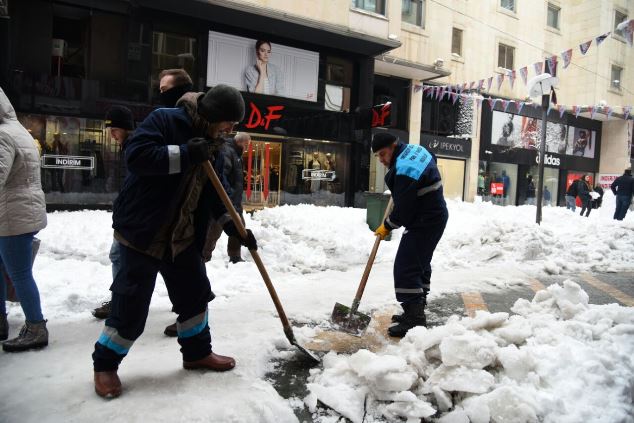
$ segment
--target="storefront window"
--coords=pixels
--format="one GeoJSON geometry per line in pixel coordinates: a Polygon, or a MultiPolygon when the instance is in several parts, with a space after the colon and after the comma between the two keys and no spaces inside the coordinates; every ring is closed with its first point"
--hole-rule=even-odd
{"type": "Polygon", "coordinates": [[[444,196],[447,198],[461,200],[463,199],[464,186],[465,160],[460,160],[441,158],[437,158],[437,165],[442,179],[444,196]]]}
{"type": "MultiPolygon", "coordinates": [[[[559,179],[559,170],[555,168],[544,167],[544,182],[542,187],[543,191],[542,196],[542,206],[557,206],[557,199],[559,179]]],[[[540,183],[538,166],[536,165],[530,167],[528,175],[531,175],[534,184],[535,194],[536,196],[540,183]]],[[[526,186],[524,190],[519,197],[519,204],[527,204],[526,200],[528,187],[526,186]]]]}
{"type": "Polygon", "coordinates": [[[120,147],[104,129],[103,121],[75,117],[49,116],[30,114],[19,114],[18,117],[23,126],[28,130],[41,146],[43,162],[42,175],[42,187],[46,195],[46,201],[50,204],[110,204],[119,190],[124,175],[120,165],[120,147]],[[72,158],[72,162],[65,160],[58,162],[55,157],[72,158]]]}
{"type": "Polygon", "coordinates": [[[510,205],[514,205],[517,191],[517,176],[518,166],[515,164],[511,164],[491,162],[485,172],[483,179],[485,192],[484,201],[490,201],[494,204],[503,206],[510,205]]]}
{"type": "Polygon", "coordinates": [[[279,205],[280,175],[282,151],[282,143],[259,140],[254,137],[243,153],[243,164],[244,184],[243,205],[246,210],[257,208],[270,207],[279,205]]]}
{"type": "Polygon", "coordinates": [[[293,139],[289,139],[284,145],[282,172],[283,179],[281,185],[282,189],[281,204],[295,204],[306,203],[324,206],[328,205],[345,206],[345,188],[347,181],[347,167],[349,151],[349,146],[345,144],[332,142],[293,139]]]}

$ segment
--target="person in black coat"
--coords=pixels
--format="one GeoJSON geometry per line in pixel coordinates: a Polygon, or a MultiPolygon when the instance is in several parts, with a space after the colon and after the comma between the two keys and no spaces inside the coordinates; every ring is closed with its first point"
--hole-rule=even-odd
{"type": "Polygon", "coordinates": [[[631,174],[631,169],[627,168],[624,172],[624,174],[615,179],[611,185],[611,189],[616,197],[616,209],[613,218],[616,220],[623,220],[631,203],[634,192],[634,179],[631,174]]]}
{"type": "Polygon", "coordinates": [[[394,264],[394,282],[396,298],[402,305],[404,313],[392,317],[398,324],[389,328],[389,336],[402,337],[414,326],[426,326],[426,320],[424,311],[431,281],[431,262],[434,251],[443,234],[448,218],[448,212],[444,198],[441,177],[434,156],[422,146],[400,143],[397,138],[388,133],[377,133],[372,140],[372,150],[383,165],[389,168],[384,180],[391,191],[394,207],[392,211],[375,233],[383,240],[393,230],[402,226],[406,228],[400,242],[394,264]]]}
{"type": "Polygon", "coordinates": [[[577,182],[578,194],[582,203],[582,206],[580,215],[583,216],[585,211],[588,218],[592,208],[591,200],[592,200],[590,193],[592,190],[590,183],[590,179],[589,175],[584,175],[584,177],[577,182]]]}
{"type": "MultiPolygon", "coordinates": [[[[228,194],[236,210],[241,217],[244,224],[242,201],[244,181],[242,155],[245,148],[251,140],[250,135],[244,132],[238,132],[233,139],[228,139],[222,147],[223,161],[223,167],[222,171],[228,186],[228,194]]],[[[210,260],[218,240],[222,234],[223,228],[221,222],[212,218],[209,227],[205,244],[203,251],[203,257],[206,262],[210,260]]],[[[230,236],[227,245],[227,252],[230,262],[235,264],[244,261],[241,256],[241,243],[239,238],[234,236],[230,236]]]]}
{"type": "MultiPolygon", "coordinates": [[[[206,93],[188,93],[181,107],[155,109],[141,124],[126,143],[125,159],[128,170],[122,189],[113,206],[113,224],[115,239],[119,242],[121,267],[112,284],[112,310],[95,345],[93,357],[95,392],[102,397],[115,397],[121,394],[121,383],[117,374],[118,366],[143,331],[157,274],[162,273],[177,319],[177,332],[185,369],[230,370],[235,366],[235,359],[212,353],[208,316],[208,303],[213,296],[202,258],[202,250],[210,217],[220,218],[227,212],[203,169],[203,163],[213,161],[217,170],[222,168],[222,155],[217,154],[218,140],[221,134],[231,131],[236,122],[243,119],[245,108],[240,92],[229,86],[217,85],[206,93]]],[[[249,230],[242,244],[256,250],[258,244],[249,230]]],[[[239,236],[236,226],[229,220],[224,227],[228,235],[239,236]]]]}

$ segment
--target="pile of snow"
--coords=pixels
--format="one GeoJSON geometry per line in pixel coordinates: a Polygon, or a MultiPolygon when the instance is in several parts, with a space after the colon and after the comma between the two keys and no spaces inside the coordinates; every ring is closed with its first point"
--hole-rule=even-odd
{"type": "Polygon", "coordinates": [[[588,295],[574,282],[567,280],[561,285],[553,285],[535,295],[532,301],[519,299],[511,310],[516,314],[478,312],[474,318],[451,317],[445,325],[428,329],[420,327],[413,330],[399,343],[378,354],[362,350],[350,356],[330,353],[324,358],[324,368],[313,370],[309,380],[310,395],[304,401],[315,412],[318,400],[355,423],[366,421],[393,421],[399,417],[413,423],[435,415],[440,423],[537,422],[634,422],[632,399],[634,392],[634,309],[615,305],[592,305],[588,303],[588,295]]]}

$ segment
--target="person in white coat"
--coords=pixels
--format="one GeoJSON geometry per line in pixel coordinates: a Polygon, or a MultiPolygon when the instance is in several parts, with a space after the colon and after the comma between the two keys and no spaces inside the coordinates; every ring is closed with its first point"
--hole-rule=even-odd
{"type": "MultiPolygon", "coordinates": [[[[0,262],[5,268],[14,285],[16,293],[26,318],[26,322],[17,337],[3,343],[3,350],[9,352],[45,347],[48,343],[48,332],[41,308],[39,292],[32,271],[32,252],[34,236],[37,232],[46,227],[47,222],[45,200],[41,186],[39,153],[33,138],[19,122],[14,109],[4,92],[0,87],[0,262]]],[[[8,328],[6,312],[6,288],[4,278],[0,282],[0,340],[8,339],[8,328]]]]}

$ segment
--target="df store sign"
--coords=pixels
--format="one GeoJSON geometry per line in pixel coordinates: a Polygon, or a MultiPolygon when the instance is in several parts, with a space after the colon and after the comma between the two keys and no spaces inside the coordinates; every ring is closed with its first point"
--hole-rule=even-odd
{"type": "Polygon", "coordinates": [[[43,168],[67,169],[90,170],[94,169],[94,157],[90,156],[78,156],[56,155],[43,155],[41,159],[43,168]]]}

